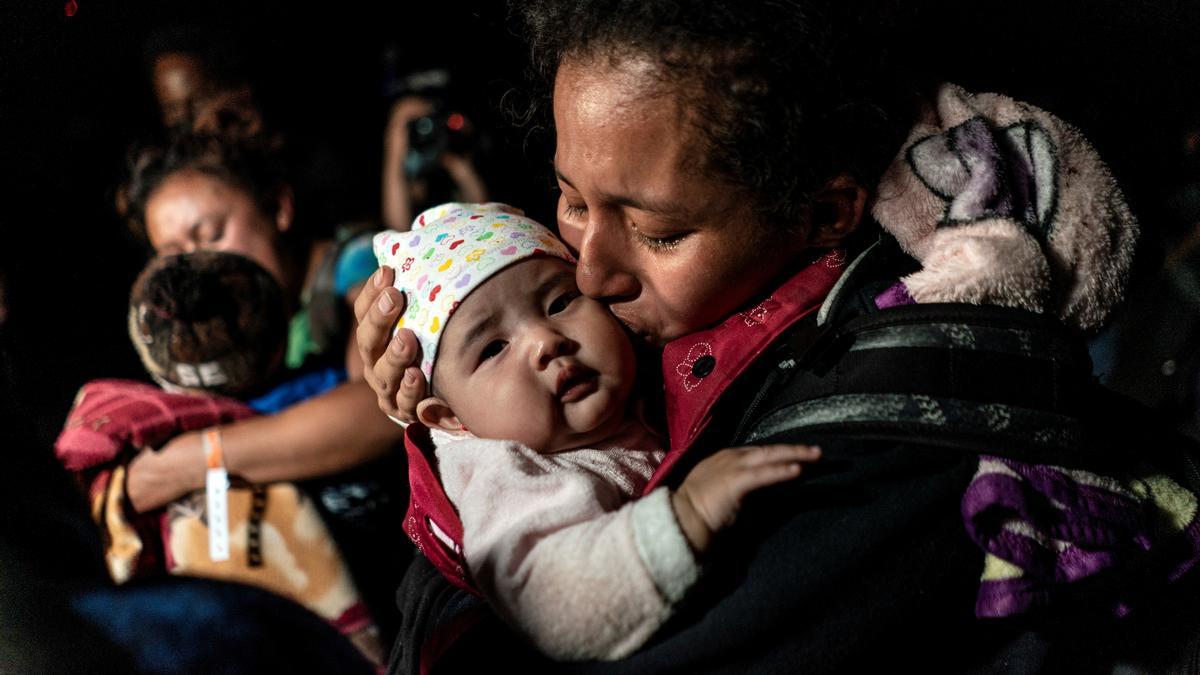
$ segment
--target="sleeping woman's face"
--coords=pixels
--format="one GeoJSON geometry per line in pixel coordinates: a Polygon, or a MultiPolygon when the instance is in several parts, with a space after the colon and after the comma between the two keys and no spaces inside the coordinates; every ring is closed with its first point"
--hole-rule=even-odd
{"type": "Polygon", "coordinates": [[[279,235],[291,225],[290,199],[285,199],[274,216],[265,212],[249,193],[214,176],[195,170],[183,170],[170,175],[151,194],[146,203],[145,214],[146,231],[151,245],[159,256],[203,250],[210,250],[237,253],[251,258],[274,276],[285,289],[289,287],[279,249],[279,235]]]}
{"type": "Polygon", "coordinates": [[[616,65],[604,59],[565,62],[558,70],[553,98],[557,141],[555,167],[561,191],[557,213],[561,235],[579,253],[578,284],[582,292],[607,304],[616,316],[644,340],[660,344],[718,322],[768,287],[804,247],[803,236],[785,237],[763,227],[747,195],[708,171],[706,152],[675,89],[655,78],[649,62],[628,59],[616,65]]]}

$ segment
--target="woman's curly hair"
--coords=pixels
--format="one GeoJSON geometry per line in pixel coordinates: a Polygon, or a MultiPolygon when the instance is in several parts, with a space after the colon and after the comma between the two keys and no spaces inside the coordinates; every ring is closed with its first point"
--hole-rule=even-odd
{"type": "Polygon", "coordinates": [[[915,112],[916,93],[884,68],[884,52],[868,39],[860,17],[834,17],[828,5],[806,0],[515,0],[512,8],[531,47],[534,73],[544,88],[537,107],[547,119],[555,74],[563,61],[648,56],[657,63],[662,81],[676,86],[706,144],[708,169],[751,194],[763,223],[784,226],[803,222],[814,194],[833,176],[846,172],[871,188],[900,146],[915,112]]]}
{"type": "Polygon", "coordinates": [[[272,217],[277,213],[281,191],[289,184],[275,141],[255,138],[233,138],[225,136],[185,133],[179,133],[163,144],[137,146],[128,153],[128,177],[121,187],[124,195],[124,214],[133,233],[144,241],[148,240],[145,218],[146,205],[153,193],[171,176],[182,171],[195,171],[215,178],[250,195],[262,211],[272,217]]]}

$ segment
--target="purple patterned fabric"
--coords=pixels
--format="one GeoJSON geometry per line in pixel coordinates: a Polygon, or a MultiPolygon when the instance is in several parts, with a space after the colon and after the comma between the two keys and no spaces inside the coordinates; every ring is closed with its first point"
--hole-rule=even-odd
{"type": "MultiPolygon", "coordinates": [[[[1164,584],[1175,581],[1200,561],[1200,520],[1197,516],[1195,496],[1163,477],[1147,476],[1128,481],[1047,465],[1033,465],[1002,458],[981,456],[979,469],[964,494],[961,506],[966,531],[987,555],[1007,564],[989,559],[977,598],[976,613],[979,617],[1011,617],[1045,606],[1071,589],[1071,584],[1122,565],[1150,551],[1166,551],[1173,556],[1164,584]]],[[[1121,598],[1112,598],[1111,610],[1119,617],[1129,611],[1121,598]]]]}

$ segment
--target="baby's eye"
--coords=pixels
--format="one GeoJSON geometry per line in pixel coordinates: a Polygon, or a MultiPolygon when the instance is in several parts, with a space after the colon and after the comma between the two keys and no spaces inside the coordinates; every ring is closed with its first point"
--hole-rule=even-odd
{"type": "Polygon", "coordinates": [[[480,362],[485,361],[499,354],[507,344],[507,342],[502,340],[494,340],[485,345],[480,356],[480,362]]]}
{"type": "Polygon", "coordinates": [[[548,315],[553,315],[563,311],[576,299],[580,297],[581,293],[576,290],[571,290],[563,293],[558,296],[552,301],[547,310],[548,315]]]}

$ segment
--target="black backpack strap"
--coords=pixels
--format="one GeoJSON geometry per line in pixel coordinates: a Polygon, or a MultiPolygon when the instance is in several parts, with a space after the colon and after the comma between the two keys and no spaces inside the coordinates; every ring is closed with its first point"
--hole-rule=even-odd
{"type": "Polygon", "coordinates": [[[758,442],[799,431],[907,441],[1040,463],[1096,467],[1118,459],[1106,447],[1090,443],[1087,420],[1092,416],[1097,387],[1090,373],[1091,363],[1081,340],[1053,319],[1021,310],[953,304],[905,305],[852,318],[839,324],[798,326],[774,354],[777,367],[770,410],[756,411],[753,421],[746,424],[737,442],[758,442]]]}
{"type": "Polygon", "coordinates": [[[1075,463],[1078,459],[1075,454],[1083,439],[1083,429],[1079,421],[1074,418],[1022,407],[999,404],[974,405],[958,399],[933,397],[917,394],[840,394],[792,403],[765,416],[744,441],[752,444],[788,432],[803,430],[815,433],[833,433],[867,439],[906,441],[1046,463],[1048,450],[1063,463],[1075,463]]]}
{"type": "Polygon", "coordinates": [[[751,406],[734,441],[738,443],[756,443],[799,432],[876,440],[891,440],[1010,458],[1019,461],[1101,471],[1121,471],[1140,459],[1150,461],[1193,491],[1200,493],[1200,445],[1174,430],[1170,422],[1146,407],[1101,386],[1091,374],[1091,363],[1081,338],[1051,318],[1015,309],[948,304],[901,306],[856,317],[837,325],[820,326],[811,321],[798,326],[774,351],[774,368],[758,398],[773,401],[769,410],[751,406]]]}

